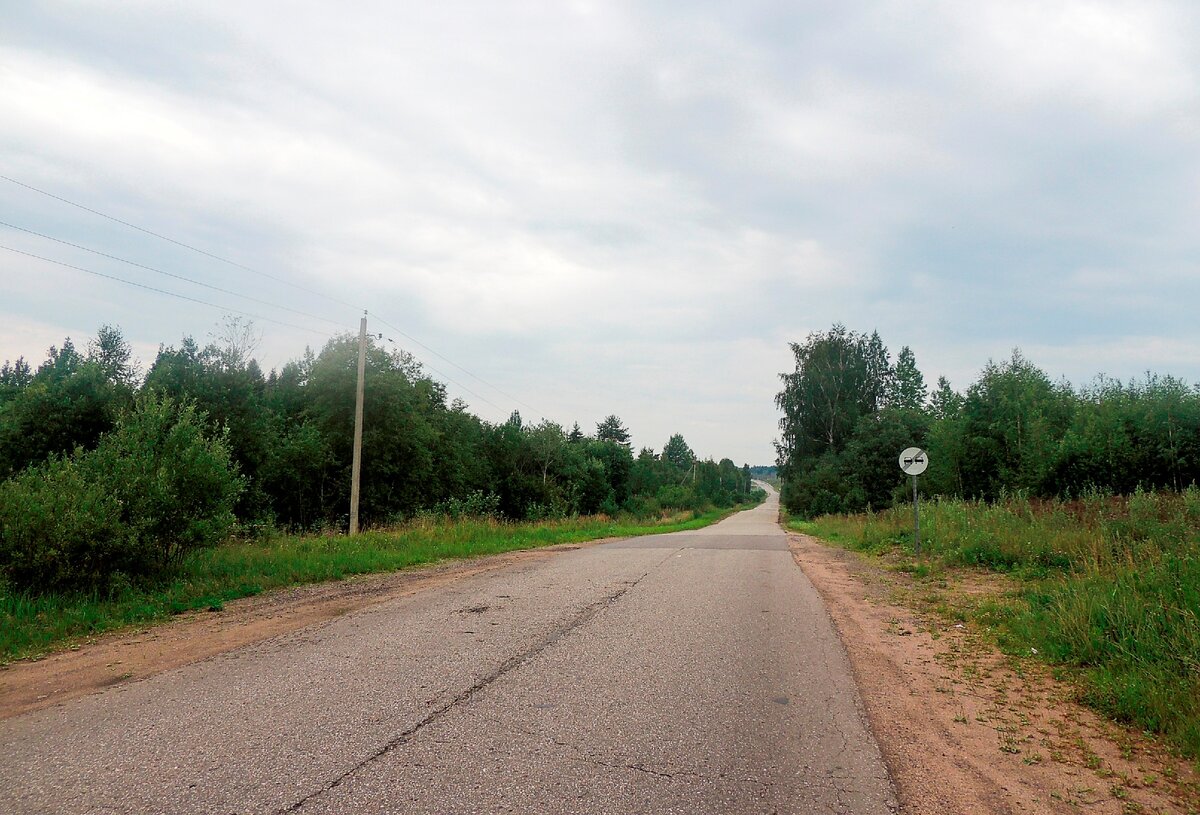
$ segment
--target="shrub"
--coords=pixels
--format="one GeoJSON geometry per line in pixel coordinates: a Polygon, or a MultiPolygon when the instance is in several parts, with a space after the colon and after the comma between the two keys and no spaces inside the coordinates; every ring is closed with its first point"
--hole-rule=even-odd
{"type": "Polygon", "coordinates": [[[640,496],[631,496],[622,503],[621,510],[635,518],[652,518],[661,516],[663,509],[659,502],[654,497],[640,496]]]}
{"type": "Polygon", "coordinates": [[[126,566],[128,548],[127,530],[120,520],[121,510],[119,498],[111,493],[107,485],[89,477],[74,459],[54,458],[39,466],[29,469],[0,485],[0,568],[13,587],[35,591],[90,587],[104,583],[106,576],[126,566]]]}
{"type": "Polygon", "coordinates": [[[14,587],[35,592],[104,589],[116,573],[137,577],[158,575],[168,570],[190,551],[214,545],[227,537],[235,523],[233,507],[243,487],[223,438],[209,438],[194,407],[163,397],[143,396],[93,451],[77,450],[71,457],[53,459],[0,485],[0,570],[14,587]]]}
{"type": "Polygon", "coordinates": [[[500,519],[504,516],[500,508],[500,496],[493,493],[476,490],[469,493],[463,498],[452,497],[436,504],[427,514],[434,516],[441,516],[456,520],[463,518],[485,518],[500,519]]]}
{"type": "Polygon", "coordinates": [[[690,509],[694,498],[690,489],[680,485],[664,485],[658,490],[656,499],[661,507],[676,509],[690,509]]]}

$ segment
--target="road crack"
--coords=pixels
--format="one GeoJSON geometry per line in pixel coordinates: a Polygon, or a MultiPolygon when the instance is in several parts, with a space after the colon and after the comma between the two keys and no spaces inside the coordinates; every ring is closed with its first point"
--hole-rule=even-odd
{"type": "Polygon", "coordinates": [[[351,776],[409,741],[423,729],[456,708],[472,699],[475,695],[508,673],[526,663],[557,643],[573,631],[586,624],[636,586],[655,569],[650,569],[635,579],[624,583],[620,589],[607,595],[583,608],[565,623],[556,628],[544,639],[526,650],[507,659],[494,670],[452,699],[428,713],[425,717],[387,742],[374,752],[319,789],[301,798],[290,805],[277,811],[277,815],[296,812],[313,800],[338,787],[351,776]]]}

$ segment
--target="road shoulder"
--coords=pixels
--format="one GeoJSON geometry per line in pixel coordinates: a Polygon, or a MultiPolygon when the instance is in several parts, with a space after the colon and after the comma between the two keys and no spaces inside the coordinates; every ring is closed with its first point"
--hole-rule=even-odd
{"type": "Polygon", "coordinates": [[[397,599],[472,576],[615,540],[608,538],[584,542],[553,545],[378,574],[373,574],[271,591],[258,596],[226,602],[220,611],[187,613],[168,623],[105,634],[40,658],[18,661],[0,667],[0,720],[63,703],[120,684],[139,680],[313,625],[317,625],[367,607],[397,599]]]}
{"type": "MultiPolygon", "coordinates": [[[[1196,770],[1142,735],[1106,721],[1074,701],[1070,686],[1055,681],[1041,663],[1006,657],[968,624],[940,618],[902,601],[915,590],[908,575],[887,570],[856,553],[832,547],[803,534],[788,533],[789,546],[795,560],[820,593],[844,643],[875,734],[901,798],[901,812],[910,815],[957,813],[1050,813],[1087,811],[1091,813],[1191,813],[1196,805],[1196,770]]],[[[980,586],[950,585],[948,591],[976,592],[980,586]]]]}

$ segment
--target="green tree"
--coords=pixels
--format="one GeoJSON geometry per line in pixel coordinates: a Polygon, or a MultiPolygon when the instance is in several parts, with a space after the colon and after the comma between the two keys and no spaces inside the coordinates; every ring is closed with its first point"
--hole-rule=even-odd
{"type": "Polygon", "coordinates": [[[601,441],[612,442],[630,447],[630,434],[616,415],[610,415],[597,425],[596,438],[601,441]]]}
{"type": "Polygon", "coordinates": [[[1000,364],[989,362],[976,382],[968,389],[963,408],[964,465],[962,475],[965,494],[970,497],[996,498],[1005,490],[1022,490],[1037,494],[1045,488],[1052,470],[1059,441],[1071,422],[1075,399],[1068,387],[1054,385],[1044,373],[1014,349],[1010,359],[1000,364]]]}
{"type": "Polygon", "coordinates": [[[244,519],[260,519],[270,514],[269,499],[263,489],[261,472],[278,440],[272,431],[280,429],[271,419],[265,404],[266,381],[256,362],[211,344],[202,348],[190,337],[184,337],[178,348],[162,346],[146,377],[143,387],[145,391],[168,396],[178,401],[193,401],[215,431],[224,429],[228,434],[228,442],[239,471],[246,479],[246,488],[239,499],[238,514],[244,519]]]}
{"type": "Polygon", "coordinates": [[[111,381],[99,365],[80,356],[69,337],[60,348],[51,347],[45,361],[32,376],[21,362],[9,368],[7,398],[0,402],[0,479],[55,455],[70,453],[77,447],[93,449],[103,434],[113,427],[120,413],[129,406],[133,394],[124,385],[111,381]]]}
{"type": "Polygon", "coordinates": [[[33,374],[30,366],[24,357],[19,357],[15,362],[6,360],[0,368],[0,409],[7,402],[13,399],[30,384],[33,378],[33,374]]]}
{"type": "MultiPolygon", "coordinates": [[[[419,362],[401,351],[391,353],[369,337],[366,355],[360,517],[364,525],[380,523],[433,504],[436,468],[433,459],[440,419],[445,409],[445,387],[425,377],[419,362]]],[[[346,333],[330,340],[315,360],[306,388],[311,394],[307,410],[329,445],[333,472],[326,498],[325,517],[339,522],[348,517],[357,376],[358,338],[346,333]]]]}
{"type": "Polygon", "coordinates": [[[612,505],[606,510],[610,515],[630,497],[630,479],[633,467],[633,457],[630,448],[626,445],[616,441],[598,439],[587,444],[588,456],[602,463],[609,488],[608,502],[612,505]]]}
{"type": "Polygon", "coordinates": [[[630,482],[630,487],[632,495],[652,497],[657,495],[659,489],[670,480],[667,476],[666,472],[668,465],[652,449],[643,447],[639,452],[633,463],[630,482]]]}
{"type": "Polygon", "coordinates": [[[436,410],[431,413],[431,420],[434,424],[435,436],[433,455],[434,476],[431,480],[427,501],[441,502],[452,499],[462,499],[474,495],[493,495],[497,493],[496,484],[497,478],[491,470],[488,457],[485,453],[489,429],[486,423],[471,413],[463,402],[456,399],[450,405],[448,410],[436,410]]]}
{"type": "Polygon", "coordinates": [[[540,469],[543,488],[547,486],[548,479],[552,466],[561,460],[564,454],[567,438],[560,424],[548,420],[544,420],[527,431],[527,436],[530,447],[535,457],[537,465],[540,469]]]}
{"type": "Polygon", "coordinates": [[[929,398],[929,409],[935,419],[944,419],[957,416],[961,411],[963,403],[963,397],[952,389],[948,380],[943,376],[939,376],[936,388],[929,398]]]}
{"type": "Polygon", "coordinates": [[[930,421],[923,411],[890,406],[876,414],[862,417],[841,459],[843,476],[849,486],[843,497],[845,511],[861,511],[869,507],[877,510],[892,506],[897,489],[903,490],[907,479],[897,465],[898,453],[911,446],[926,447],[930,421]]]}
{"type": "Polygon", "coordinates": [[[662,456],[663,461],[681,470],[690,469],[695,459],[695,455],[681,434],[673,434],[665,445],[662,456]]]}
{"type": "Polygon", "coordinates": [[[927,390],[923,376],[916,365],[915,356],[907,345],[901,348],[890,380],[888,402],[889,406],[914,411],[923,410],[927,397],[927,390]]]}
{"type": "MultiPolygon", "coordinates": [[[[806,474],[821,469],[822,478],[827,482],[829,473],[838,471],[838,459],[862,417],[875,414],[883,403],[891,378],[887,351],[876,332],[869,336],[850,331],[836,323],[828,332],[810,334],[803,344],[791,343],[795,364],[795,372],[780,374],[784,389],[776,396],[776,404],[784,414],[780,422],[781,437],[777,442],[777,465],[785,487],[783,498],[789,509],[805,515],[813,510],[803,502],[812,496],[826,496],[826,487],[796,491],[806,474]]],[[[821,506],[831,502],[822,497],[821,506]]]]}
{"type": "Polygon", "coordinates": [[[131,346],[124,338],[119,328],[109,325],[103,325],[98,331],[97,336],[89,343],[87,359],[97,365],[111,383],[118,384],[130,389],[135,386],[138,376],[137,367],[133,360],[131,346]]]}

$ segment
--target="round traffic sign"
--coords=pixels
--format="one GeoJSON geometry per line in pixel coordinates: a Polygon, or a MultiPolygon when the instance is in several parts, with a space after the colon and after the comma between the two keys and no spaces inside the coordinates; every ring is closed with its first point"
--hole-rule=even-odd
{"type": "Polygon", "coordinates": [[[911,447],[906,449],[900,454],[899,462],[900,467],[905,474],[914,476],[922,474],[928,468],[928,457],[925,451],[916,447],[911,447]]]}

